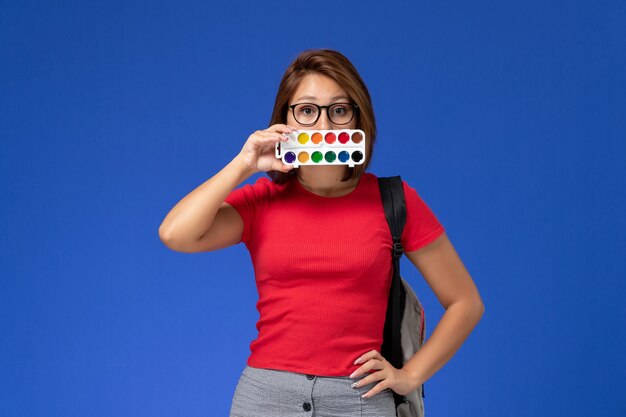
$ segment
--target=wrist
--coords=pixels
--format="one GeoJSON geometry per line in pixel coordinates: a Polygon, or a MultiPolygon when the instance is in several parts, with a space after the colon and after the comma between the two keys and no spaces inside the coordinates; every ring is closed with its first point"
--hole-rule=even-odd
{"type": "Polygon", "coordinates": [[[255,170],[247,164],[245,162],[241,156],[242,155],[239,155],[235,157],[231,163],[234,163],[240,173],[242,179],[245,179],[257,172],[256,170],[255,170]]]}
{"type": "Polygon", "coordinates": [[[409,367],[408,369],[406,365],[400,369],[405,372],[408,376],[411,382],[414,389],[416,389],[421,385],[423,384],[424,380],[420,373],[410,368],[409,367]]]}

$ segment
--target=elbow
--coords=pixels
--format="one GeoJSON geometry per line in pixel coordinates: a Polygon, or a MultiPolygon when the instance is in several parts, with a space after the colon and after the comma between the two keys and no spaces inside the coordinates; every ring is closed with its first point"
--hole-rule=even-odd
{"type": "Polygon", "coordinates": [[[462,314],[469,319],[477,323],[481,320],[485,310],[484,304],[480,298],[481,297],[472,297],[450,304],[453,305],[458,305],[463,312],[462,314]]]}
{"type": "Polygon", "coordinates": [[[484,305],[481,300],[475,301],[476,300],[469,301],[464,303],[464,310],[463,315],[468,322],[473,323],[473,326],[476,326],[481,320],[485,309],[484,305]]]}
{"type": "Polygon", "coordinates": [[[477,319],[477,321],[481,321],[480,320],[484,314],[485,308],[484,304],[479,295],[477,299],[472,302],[472,310],[474,313],[477,319]]]}
{"type": "Polygon", "coordinates": [[[158,231],[159,237],[161,241],[164,245],[170,249],[175,250],[175,238],[170,230],[167,229],[162,226],[160,226],[158,231]]]}
{"type": "Polygon", "coordinates": [[[159,227],[159,237],[161,241],[167,248],[176,252],[187,253],[195,253],[200,251],[197,246],[194,242],[187,242],[176,237],[172,232],[159,227]]]}
{"type": "Polygon", "coordinates": [[[165,242],[170,237],[168,232],[161,226],[158,230],[159,237],[162,242],[165,242]]]}
{"type": "Polygon", "coordinates": [[[171,232],[166,229],[165,229],[163,225],[161,225],[158,230],[159,237],[161,241],[165,244],[167,244],[168,241],[171,241],[171,232]]]}
{"type": "Polygon", "coordinates": [[[479,304],[477,307],[478,311],[478,315],[479,319],[484,315],[485,309],[484,303],[481,300],[479,304]]]}

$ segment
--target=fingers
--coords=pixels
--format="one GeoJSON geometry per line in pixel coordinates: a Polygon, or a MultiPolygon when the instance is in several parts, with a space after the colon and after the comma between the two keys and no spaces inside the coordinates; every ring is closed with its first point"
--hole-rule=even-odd
{"type": "Polygon", "coordinates": [[[251,134],[248,140],[251,143],[258,146],[273,144],[277,142],[285,142],[289,140],[289,134],[298,129],[296,127],[284,124],[275,124],[266,129],[262,130],[258,130],[251,134]]]}
{"type": "Polygon", "coordinates": [[[270,159],[270,161],[268,171],[278,171],[283,173],[287,173],[294,169],[294,165],[290,164],[286,164],[280,159],[279,159],[272,155],[270,159]]]}
{"type": "Polygon", "coordinates": [[[380,360],[376,359],[371,359],[356,370],[350,375],[350,378],[355,378],[372,370],[380,370],[384,369],[384,362],[380,360]]]}
{"type": "Polygon", "coordinates": [[[273,144],[280,141],[285,142],[289,140],[286,131],[285,133],[274,131],[262,130],[258,130],[249,137],[249,141],[257,145],[262,145],[273,144]]]}
{"type": "Polygon", "coordinates": [[[284,164],[279,160],[277,160],[276,159],[277,163],[273,164],[271,168],[271,170],[281,171],[279,172],[287,173],[293,169],[294,169],[294,165],[284,164]]]}
{"type": "Polygon", "coordinates": [[[376,350],[371,350],[355,360],[354,364],[364,363],[359,368],[350,375],[350,378],[355,378],[362,374],[375,370],[377,372],[373,372],[352,384],[352,388],[363,387],[378,381],[381,381],[363,395],[362,398],[368,398],[373,396],[390,387],[394,384],[395,373],[394,372],[395,368],[376,350]]]}
{"type": "Polygon", "coordinates": [[[354,364],[357,365],[355,364],[363,363],[370,359],[376,358],[381,359],[383,358],[381,354],[376,350],[372,350],[364,354],[356,360],[355,360],[354,364]]]}
{"type": "Polygon", "coordinates": [[[377,381],[383,380],[387,377],[385,375],[384,369],[382,369],[378,371],[370,374],[357,381],[350,385],[354,388],[367,386],[369,384],[373,383],[377,381]]]}
{"type": "Polygon", "coordinates": [[[359,368],[350,375],[350,378],[356,378],[368,372],[375,370],[379,371],[367,376],[359,381],[352,384],[353,387],[366,385],[370,383],[381,379],[379,374],[385,369],[386,362],[382,355],[376,350],[371,350],[353,362],[355,364],[364,363],[359,368]]]}
{"type": "Polygon", "coordinates": [[[387,388],[388,388],[385,383],[385,381],[382,381],[374,386],[374,387],[360,397],[365,398],[369,398],[379,393],[387,388]]]}
{"type": "Polygon", "coordinates": [[[381,381],[361,397],[366,398],[370,397],[387,388],[386,384],[388,373],[383,362],[376,359],[371,359],[354,373],[360,372],[364,373],[374,369],[378,370],[353,383],[352,388],[357,388],[364,387],[377,381],[381,381]]]}
{"type": "Polygon", "coordinates": [[[356,369],[349,377],[351,378],[355,378],[372,370],[383,370],[385,367],[385,361],[381,354],[377,350],[373,350],[366,353],[356,360],[355,360],[354,364],[358,364],[363,363],[363,365],[356,369]]]}
{"type": "Polygon", "coordinates": [[[258,130],[254,132],[249,136],[240,153],[247,165],[263,171],[274,170],[286,173],[292,170],[294,165],[284,164],[274,156],[274,150],[277,143],[290,141],[289,134],[296,130],[296,127],[284,124],[275,124],[264,130],[258,130]]]}

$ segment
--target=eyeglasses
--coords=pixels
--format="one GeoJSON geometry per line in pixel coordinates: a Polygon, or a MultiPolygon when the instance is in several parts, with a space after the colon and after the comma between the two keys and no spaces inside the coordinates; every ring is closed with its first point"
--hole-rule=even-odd
{"type": "Polygon", "coordinates": [[[336,103],[326,106],[322,106],[312,103],[299,103],[288,106],[292,111],[294,118],[299,125],[308,126],[313,126],[319,119],[322,109],[326,109],[328,118],[333,124],[340,125],[348,124],[353,118],[359,108],[356,104],[350,103],[336,103]]]}

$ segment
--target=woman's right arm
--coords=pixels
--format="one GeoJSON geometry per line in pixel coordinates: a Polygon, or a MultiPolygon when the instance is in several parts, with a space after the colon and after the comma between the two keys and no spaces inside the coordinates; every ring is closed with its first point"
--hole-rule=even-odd
{"type": "Polygon", "coordinates": [[[273,170],[288,172],[293,166],[283,164],[274,155],[275,142],[288,140],[282,135],[296,129],[285,125],[275,125],[265,130],[255,132],[250,136],[239,154],[219,172],[188,194],[172,208],[159,227],[159,235],[162,242],[172,250],[189,253],[216,250],[236,244],[240,241],[244,225],[239,213],[230,205],[224,202],[227,196],[240,184],[256,172],[273,170]]]}

